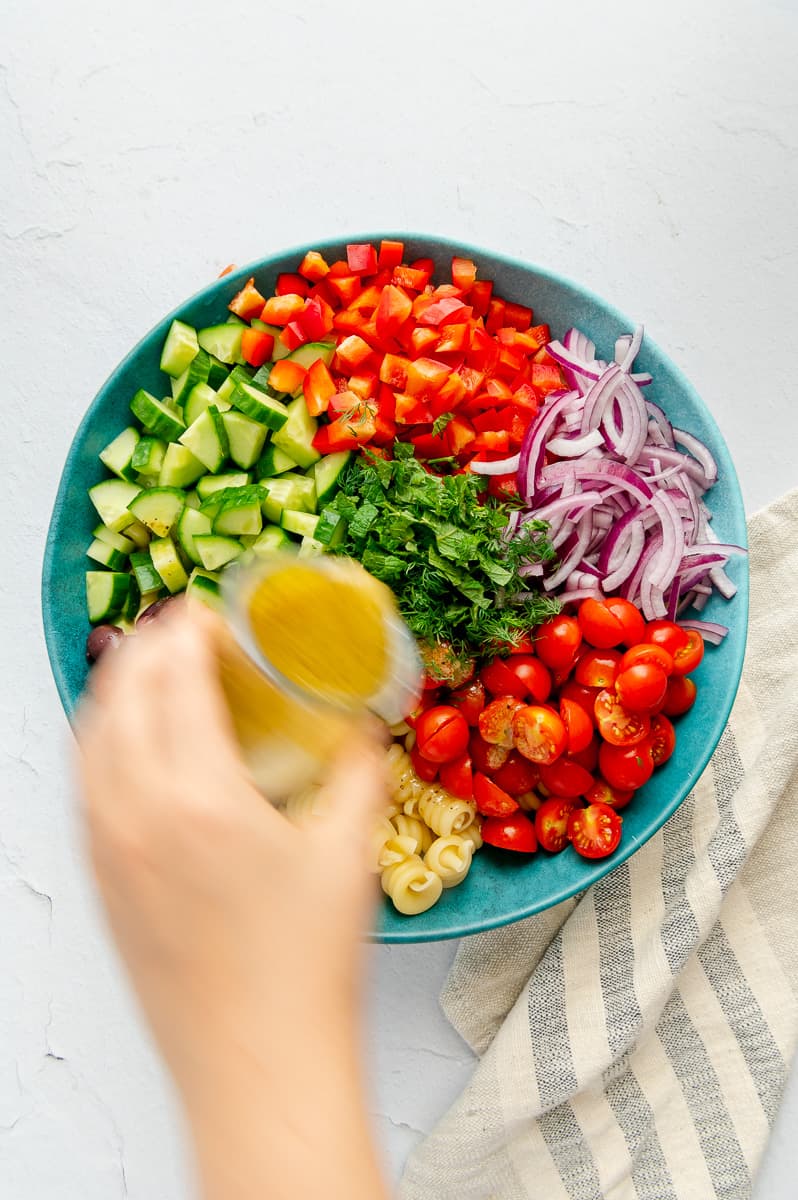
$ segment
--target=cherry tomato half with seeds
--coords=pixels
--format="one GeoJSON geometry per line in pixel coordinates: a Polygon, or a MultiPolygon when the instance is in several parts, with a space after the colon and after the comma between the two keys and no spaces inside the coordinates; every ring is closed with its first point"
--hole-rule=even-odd
{"type": "Polygon", "coordinates": [[[512,696],[505,696],[491,701],[480,714],[478,720],[478,726],[480,734],[485,741],[495,745],[511,748],[514,743],[513,722],[516,713],[524,707],[523,702],[512,696]]]}
{"type": "Polygon", "coordinates": [[[536,852],[537,844],[534,823],[520,811],[509,816],[501,817],[489,817],[483,821],[481,833],[484,842],[496,848],[530,854],[536,852]]]}
{"type": "Polygon", "coordinates": [[[540,766],[540,776],[541,782],[549,794],[565,798],[576,798],[586,793],[594,782],[593,777],[586,769],[576,762],[561,755],[553,764],[540,766]]]}
{"type": "Polygon", "coordinates": [[[617,810],[625,808],[635,794],[633,789],[623,790],[611,787],[605,780],[600,779],[595,781],[592,787],[585,795],[585,800],[589,803],[604,803],[617,810]]]}
{"type": "Polygon", "coordinates": [[[473,731],[469,743],[469,749],[472,760],[473,768],[484,773],[492,773],[506,763],[511,753],[510,749],[505,747],[486,742],[477,731],[473,731]]]}
{"type": "Polygon", "coordinates": [[[523,689],[522,698],[530,697],[539,704],[548,701],[552,688],[552,680],[550,672],[540,660],[532,656],[524,656],[518,655],[506,660],[506,666],[517,679],[523,689]]]}
{"type": "Polygon", "coordinates": [[[523,706],[516,712],[513,722],[513,731],[516,749],[526,758],[538,764],[548,764],[554,762],[564,751],[567,745],[567,733],[562,719],[554,710],[540,706],[523,706]]]}
{"type": "Polygon", "coordinates": [[[645,642],[661,646],[673,657],[677,651],[685,646],[687,641],[687,632],[674,622],[667,620],[656,620],[648,623],[645,633],[645,642]]]}
{"type": "Polygon", "coordinates": [[[449,696],[449,703],[461,712],[470,726],[477,726],[479,715],[485,707],[486,701],[485,688],[480,679],[475,679],[470,682],[452,691],[449,696]]]}
{"type": "Polygon", "coordinates": [[[679,677],[690,673],[699,665],[704,655],[704,641],[699,631],[690,629],[684,631],[688,637],[685,645],[676,651],[673,657],[674,664],[673,673],[679,677]]]}
{"type": "Polygon", "coordinates": [[[574,809],[568,819],[568,835],[576,851],[584,857],[591,859],[603,858],[614,852],[620,843],[622,824],[622,819],[612,807],[602,803],[593,803],[587,807],[574,809]]]}
{"type": "Polygon", "coordinates": [[[669,679],[662,710],[667,716],[676,716],[681,715],[689,710],[695,701],[697,692],[695,683],[689,677],[676,675],[669,679]]]}
{"type": "Polygon", "coordinates": [[[642,643],[632,647],[623,655],[619,667],[619,674],[633,666],[641,664],[657,665],[668,677],[673,671],[673,656],[662,647],[651,643],[642,643]]]}
{"type": "Polygon", "coordinates": [[[409,753],[413,767],[417,776],[422,780],[426,782],[433,782],[438,777],[438,764],[425,758],[420,752],[417,744],[414,744],[409,753]]]}
{"type": "Polygon", "coordinates": [[[587,597],[581,602],[578,612],[578,621],[584,641],[597,648],[606,649],[618,646],[624,639],[624,628],[619,618],[610,610],[605,601],[587,597]]]}
{"type": "Polygon", "coordinates": [[[623,790],[635,790],[647,783],[653,773],[654,765],[651,748],[646,741],[635,746],[617,747],[605,742],[599,749],[599,767],[602,775],[611,787],[623,790]]]}
{"type": "Polygon", "coordinates": [[[467,749],[469,738],[469,727],[462,713],[452,706],[440,705],[427,710],[418,719],[416,725],[417,745],[420,754],[429,761],[439,763],[449,762],[458,757],[467,749]]]}
{"type": "Polygon", "coordinates": [[[579,705],[589,717],[591,724],[595,726],[595,718],[594,709],[596,697],[602,689],[598,687],[593,688],[584,686],[578,683],[573,679],[569,679],[562,687],[560,691],[560,701],[567,700],[579,705]]]}
{"type": "Polygon", "coordinates": [[[473,798],[479,813],[484,816],[506,816],[517,811],[519,806],[516,800],[493,782],[485,775],[479,772],[473,776],[473,798]]]}
{"type": "Polygon", "coordinates": [[[584,708],[578,703],[561,695],[559,707],[560,715],[565,725],[568,737],[567,750],[569,754],[579,753],[584,750],[590,745],[593,735],[593,723],[584,708]]]}
{"type": "Polygon", "coordinates": [[[645,628],[645,620],[636,606],[626,599],[621,597],[609,597],[604,602],[606,606],[620,622],[624,631],[624,635],[622,639],[622,644],[631,647],[644,640],[645,628]]]}
{"type": "Polygon", "coordinates": [[[574,656],[582,641],[582,635],[578,622],[575,618],[563,615],[559,615],[543,623],[538,629],[535,644],[536,654],[545,665],[553,670],[567,669],[573,661],[574,656]]]}
{"type": "Polygon", "coordinates": [[[575,673],[576,682],[586,687],[599,688],[611,688],[614,684],[622,657],[618,651],[610,649],[601,650],[597,649],[591,649],[582,654],[576,666],[575,673]]]}
{"type": "Polygon", "coordinates": [[[646,738],[650,730],[650,720],[646,714],[628,710],[611,690],[605,689],[597,697],[595,708],[599,732],[604,741],[613,746],[635,746],[646,738]]]}
{"type": "Polygon", "coordinates": [[[473,774],[472,761],[469,754],[465,753],[455,760],[441,765],[439,775],[441,785],[454,796],[470,801],[473,797],[473,774]]]}
{"type": "Polygon", "coordinates": [[[553,796],[542,802],[535,814],[535,830],[539,845],[545,850],[551,853],[558,853],[568,845],[568,823],[571,814],[577,806],[573,799],[553,796]]]}
{"type": "Polygon", "coordinates": [[[665,696],[668,680],[664,670],[652,663],[639,663],[619,672],[615,682],[615,689],[619,700],[625,708],[637,712],[652,712],[659,708],[665,696]]]}
{"type": "Polygon", "coordinates": [[[540,781],[540,772],[537,766],[521,755],[517,751],[513,750],[504,764],[491,772],[491,777],[498,786],[513,796],[518,796],[534,789],[540,781]]]}
{"type": "Polygon", "coordinates": [[[676,736],[674,728],[668,717],[661,714],[655,714],[651,720],[651,731],[648,737],[655,768],[665,763],[673,754],[676,744],[676,736]]]}

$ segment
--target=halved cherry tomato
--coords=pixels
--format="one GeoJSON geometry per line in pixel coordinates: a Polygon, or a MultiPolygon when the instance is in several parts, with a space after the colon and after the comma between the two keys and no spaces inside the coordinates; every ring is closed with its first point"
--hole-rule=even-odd
{"type": "Polygon", "coordinates": [[[595,709],[599,732],[604,740],[614,746],[633,746],[643,741],[648,735],[650,728],[649,718],[643,713],[628,710],[611,690],[603,689],[595,701],[595,709]]]}
{"type": "Polygon", "coordinates": [[[473,776],[473,795],[478,812],[484,816],[504,816],[516,812],[519,806],[515,799],[489,779],[485,774],[478,772],[473,776]]]}
{"type": "Polygon", "coordinates": [[[562,686],[560,692],[560,701],[567,700],[581,707],[588,716],[592,725],[595,725],[595,714],[594,710],[595,700],[601,688],[584,686],[578,683],[573,679],[569,679],[562,686]]]}
{"type": "Polygon", "coordinates": [[[564,751],[567,745],[567,733],[563,721],[553,709],[534,705],[520,707],[516,712],[513,722],[513,732],[516,749],[526,758],[539,764],[548,764],[554,762],[564,751]]]}
{"type": "Polygon", "coordinates": [[[593,724],[588,714],[580,704],[566,697],[561,696],[559,706],[560,715],[565,725],[568,736],[568,742],[567,749],[569,754],[579,753],[587,748],[592,740],[593,732],[593,724]]]}
{"type": "Polygon", "coordinates": [[[434,689],[428,688],[425,683],[423,694],[416,708],[409,714],[405,716],[406,723],[414,730],[418,720],[424,712],[438,704],[439,692],[437,685],[434,689]]]}
{"type": "Polygon", "coordinates": [[[615,688],[619,700],[626,709],[636,712],[642,713],[655,711],[661,704],[665,695],[668,681],[666,674],[660,667],[650,663],[639,663],[619,672],[615,682],[615,688]]]}
{"type": "Polygon", "coordinates": [[[484,686],[480,679],[475,679],[451,691],[449,697],[449,703],[460,710],[470,726],[476,726],[480,714],[486,705],[486,694],[484,686]]]}
{"type": "Polygon", "coordinates": [[[651,622],[646,626],[645,641],[662,647],[672,656],[687,644],[687,631],[671,621],[665,620],[656,620],[651,622]]]}
{"type": "Polygon", "coordinates": [[[568,616],[560,615],[545,622],[539,627],[535,643],[536,654],[547,667],[554,670],[569,668],[582,641],[582,634],[577,619],[568,616]]]}
{"type": "Polygon", "coordinates": [[[602,803],[594,803],[585,808],[574,809],[570,815],[568,823],[568,835],[576,851],[585,858],[596,859],[606,857],[618,847],[621,837],[622,819],[612,807],[602,803]]]}
{"type": "Polygon", "coordinates": [[[410,751],[410,756],[416,775],[425,782],[432,782],[438,777],[438,764],[427,759],[421,754],[417,744],[414,744],[410,751]]]}
{"type": "Polygon", "coordinates": [[[524,699],[528,693],[525,685],[510,668],[510,664],[501,658],[495,658],[483,667],[480,673],[480,677],[486,688],[495,696],[512,696],[520,700],[524,699]]]}
{"type": "Polygon", "coordinates": [[[469,727],[462,713],[452,706],[440,705],[425,711],[416,722],[417,745],[421,754],[430,761],[438,763],[450,762],[461,755],[467,748],[469,737],[469,727]]]}
{"type": "Polygon", "coordinates": [[[651,729],[649,741],[655,768],[661,765],[671,757],[676,745],[676,737],[674,728],[668,717],[661,714],[655,714],[651,720],[651,729]]]}
{"type": "Polygon", "coordinates": [[[533,656],[516,654],[506,660],[506,666],[509,671],[516,676],[524,690],[523,696],[531,696],[537,703],[543,703],[547,701],[551,693],[552,681],[550,673],[540,660],[533,656]]]}
{"type": "Polygon", "coordinates": [[[633,789],[623,790],[611,787],[604,779],[598,779],[585,795],[585,800],[589,803],[604,803],[619,811],[628,805],[635,793],[633,789]]]}
{"type": "Polygon", "coordinates": [[[661,646],[645,642],[633,646],[624,653],[619,668],[619,673],[641,663],[657,665],[668,676],[673,672],[673,656],[661,646]]]}
{"type": "Polygon", "coordinates": [[[605,601],[587,597],[581,602],[578,612],[578,621],[584,640],[596,648],[606,649],[618,646],[624,640],[625,632],[622,622],[610,609],[605,601]]]}
{"type": "Polygon", "coordinates": [[[687,643],[674,653],[674,666],[673,670],[675,675],[682,676],[692,672],[700,663],[704,655],[704,642],[701,634],[696,630],[691,629],[683,631],[687,634],[687,643]]]}
{"type": "Polygon", "coordinates": [[[553,764],[540,766],[540,780],[548,793],[567,798],[575,798],[585,794],[593,784],[593,776],[583,767],[576,762],[561,755],[553,764]]]}
{"type": "Polygon", "coordinates": [[[551,853],[557,853],[563,850],[568,843],[568,823],[571,814],[577,806],[576,801],[570,798],[552,796],[542,802],[535,814],[535,830],[539,845],[545,850],[551,853]]]}
{"type": "Polygon", "coordinates": [[[689,677],[675,675],[669,679],[662,710],[667,716],[676,716],[681,715],[689,710],[695,701],[697,689],[695,684],[689,677]]]}
{"type": "Polygon", "coordinates": [[[583,750],[573,754],[569,753],[568,758],[577,763],[592,774],[596,772],[598,761],[598,756],[600,740],[597,736],[593,736],[590,742],[583,750]]]}
{"type": "Polygon", "coordinates": [[[473,677],[475,669],[475,660],[458,654],[449,642],[421,643],[420,651],[424,668],[428,677],[439,684],[446,684],[451,687],[456,688],[467,682],[473,677]]]}
{"type": "Polygon", "coordinates": [[[520,811],[504,817],[488,817],[482,824],[482,837],[484,842],[497,848],[523,853],[535,853],[537,846],[534,823],[520,811]]]}
{"type": "Polygon", "coordinates": [[[617,747],[605,742],[601,745],[599,753],[599,765],[601,773],[611,787],[623,790],[636,789],[644,785],[651,777],[654,767],[652,752],[646,741],[632,747],[617,747]]]}
{"type": "Polygon", "coordinates": [[[621,597],[609,597],[603,601],[606,606],[620,622],[625,632],[621,642],[629,648],[644,640],[645,628],[645,620],[636,606],[626,599],[621,597]]]}
{"type": "Polygon", "coordinates": [[[577,683],[587,687],[611,688],[614,684],[622,657],[618,651],[611,649],[593,649],[583,652],[576,665],[574,677],[577,683]]]}
{"type": "Polygon", "coordinates": [[[514,797],[530,791],[536,787],[539,781],[539,770],[535,765],[515,751],[511,751],[506,763],[492,772],[492,778],[497,785],[514,797]]]}
{"type": "Polygon", "coordinates": [[[478,720],[478,726],[480,734],[485,741],[495,745],[499,745],[509,749],[514,743],[514,719],[517,712],[525,707],[517,697],[509,696],[503,696],[490,702],[480,714],[478,720]]]}
{"type": "Polygon", "coordinates": [[[474,769],[486,774],[493,773],[507,762],[511,752],[509,748],[499,745],[492,744],[485,741],[477,731],[473,731],[469,740],[469,749],[474,769]]]}
{"type": "Polygon", "coordinates": [[[442,786],[453,795],[459,798],[469,800],[473,798],[473,774],[471,755],[467,752],[458,758],[452,761],[441,765],[439,775],[442,786]]]}

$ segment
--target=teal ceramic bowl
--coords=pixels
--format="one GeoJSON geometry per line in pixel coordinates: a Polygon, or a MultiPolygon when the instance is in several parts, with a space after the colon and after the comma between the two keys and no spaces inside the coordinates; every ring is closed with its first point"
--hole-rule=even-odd
{"type": "MultiPolygon", "coordinates": [[[[624,837],[616,854],[594,863],[579,857],[570,847],[557,856],[515,857],[485,848],[476,855],[471,872],[462,885],[447,891],[434,909],[414,918],[400,916],[385,902],[369,938],[387,942],[414,942],[463,936],[507,924],[550,907],[593,884],[638,850],[678,808],[698,779],[720,738],[737,690],[743,662],[747,625],[748,579],[746,559],[733,559],[728,570],[739,590],[731,603],[714,596],[702,615],[731,627],[722,646],[709,648],[695,676],[701,697],[691,712],[679,720],[677,750],[624,813],[624,837]]],[[[104,476],[98,452],[129,422],[129,401],[139,386],[162,395],[164,382],[159,370],[160,347],[174,316],[199,327],[225,320],[227,302],[251,274],[263,294],[271,294],[278,273],[294,270],[308,248],[318,248],[329,258],[343,257],[346,241],[378,241],[381,235],[368,234],[291,249],[268,257],[212,284],[164,318],[124,359],[91,403],[72,443],[63,472],[47,538],[42,581],[43,620],[49,656],[59,694],[70,719],[88,678],[84,650],[88,630],[84,592],[85,553],[96,518],[86,490],[104,476]]],[[[599,297],[552,272],[475,248],[433,237],[396,234],[405,240],[409,259],[432,256],[444,278],[453,254],[467,254],[477,262],[480,276],[494,280],[498,294],[533,307],[539,320],[547,321],[557,337],[574,324],[596,341],[600,356],[611,358],[616,337],[635,323],[599,297]]],[[[719,466],[719,479],[707,499],[714,515],[713,527],[721,541],[746,545],[746,530],[743,505],[734,467],[717,425],[697,393],[670,360],[646,337],[637,368],[653,372],[654,383],[647,391],[675,423],[697,435],[709,446],[719,466]]]]}

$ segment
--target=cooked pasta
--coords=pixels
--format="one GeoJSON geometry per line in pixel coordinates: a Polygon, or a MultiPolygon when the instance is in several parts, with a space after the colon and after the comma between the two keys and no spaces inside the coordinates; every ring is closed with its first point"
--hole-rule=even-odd
{"type": "Polygon", "coordinates": [[[458,836],[471,842],[474,852],[483,846],[483,840],[481,832],[481,819],[477,816],[471,824],[461,831],[458,836]]]}
{"type": "Polygon", "coordinates": [[[469,839],[458,836],[438,837],[424,854],[424,864],[440,877],[444,890],[460,884],[470,869],[474,844],[469,839]]]}
{"type": "Polygon", "coordinates": [[[430,786],[418,778],[408,754],[400,743],[393,743],[387,750],[387,764],[389,788],[389,795],[399,806],[401,811],[408,815],[419,815],[419,801],[422,794],[430,786]]]}
{"type": "Polygon", "coordinates": [[[329,794],[317,785],[311,785],[298,793],[287,798],[283,805],[283,810],[290,821],[299,826],[305,826],[324,814],[328,811],[330,800],[329,794]]]}
{"type": "Polygon", "coordinates": [[[542,802],[542,798],[533,790],[517,797],[517,801],[521,809],[525,811],[534,813],[540,806],[542,802]]]}
{"type": "Polygon", "coordinates": [[[386,841],[382,848],[379,861],[381,868],[387,869],[413,856],[416,852],[416,840],[412,837],[404,837],[396,835],[386,841]]]}
{"type": "Polygon", "coordinates": [[[441,896],[443,885],[440,876],[426,866],[420,856],[413,854],[384,870],[382,874],[382,888],[389,897],[398,911],[405,915],[417,915],[431,908],[441,896]]]}
{"type": "Polygon", "coordinates": [[[430,784],[424,786],[424,790],[418,799],[418,811],[425,823],[440,837],[447,837],[461,832],[473,823],[476,813],[476,807],[473,802],[454,797],[440,785],[430,784]]]}
{"type": "Polygon", "coordinates": [[[371,871],[378,874],[382,869],[381,857],[386,843],[396,836],[397,830],[387,817],[381,817],[375,824],[370,835],[369,846],[369,862],[371,871]]]}
{"type": "Polygon", "coordinates": [[[415,842],[415,852],[421,855],[425,853],[434,840],[434,834],[419,817],[399,813],[390,819],[396,831],[400,836],[413,838],[415,842]]]}

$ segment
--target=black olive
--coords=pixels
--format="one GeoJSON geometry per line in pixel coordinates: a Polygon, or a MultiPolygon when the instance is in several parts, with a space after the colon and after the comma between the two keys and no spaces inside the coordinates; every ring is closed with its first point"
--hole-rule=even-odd
{"type": "Polygon", "coordinates": [[[121,628],[108,624],[101,624],[92,629],[87,638],[86,647],[86,657],[88,662],[95,662],[106,650],[118,648],[124,640],[125,634],[121,628]]]}

